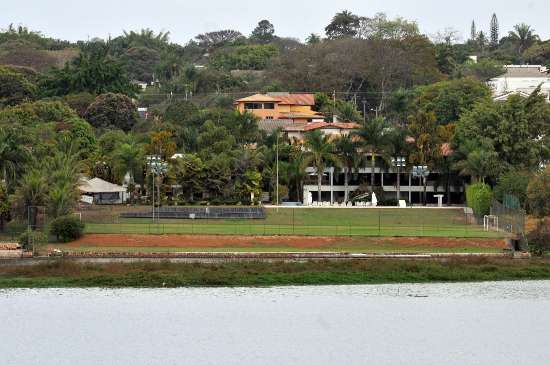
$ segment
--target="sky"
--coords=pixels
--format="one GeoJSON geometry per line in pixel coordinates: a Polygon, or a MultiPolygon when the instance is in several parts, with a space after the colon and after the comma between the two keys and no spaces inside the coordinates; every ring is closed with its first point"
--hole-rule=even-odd
{"type": "Polygon", "coordinates": [[[528,23],[544,39],[550,39],[550,24],[547,20],[550,8],[549,0],[371,0],[277,0],[273,1],[227,0],[87,0],[0,0],[0,28],[6,28],[9,24],[24,25],[33,30],[37,30],[48,36],[73,41],[90,39],[94,37],[106,38],[110,35],[115,38],[125,30],[135,30],[150,28],[156,31],[169,31],[172,42],[184,44],[198,34],[223,29],[236,29],[248,36],[259,20],[268,19],[275,25],[276,35],[304,39],[311,33],[324,34],[323,30],[335,13],[345,9],[362,16],[371,16],[378,12],[385,12],[391,17],[399,16],[417,21],[423,33],[432,35],[446,28],[453,28],[461,34],[463,39],[468,37],[472,20],[476,21],[478,29],[488,32],[491,15],[496,12],[500,22],[501,36],[505,35],[517,23],[528,23]]]}

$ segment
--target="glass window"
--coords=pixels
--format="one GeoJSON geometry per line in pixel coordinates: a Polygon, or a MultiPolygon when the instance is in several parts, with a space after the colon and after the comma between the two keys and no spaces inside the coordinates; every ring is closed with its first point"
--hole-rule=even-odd
{"type": "Polygon", "coordinates": [[[275,104],[273,103],[264,103],[264,109],[275,109],[275,104]]]}
{"type": "Polygon", "coordinates": [[[248,110],[262,109],[262,104],[260,103],[245,103],[245,109],[248,110]]]}
{"type": "Polygon", "coordinates": [[[273,118],[273,116],[266,116],[267,121],[268,120],[272,120],[273,118]]]}

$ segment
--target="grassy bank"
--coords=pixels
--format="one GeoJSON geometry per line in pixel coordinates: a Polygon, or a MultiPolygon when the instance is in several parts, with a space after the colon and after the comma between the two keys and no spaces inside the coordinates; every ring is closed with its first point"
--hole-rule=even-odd
{"type": "Polygon", "coordinates": [[[150,263],[142,264],[78,264],[66,261],[61,261],[25,267],[5,266],[0,267],[0,288],[90,287],[151,287],[252,286],[308,285],[363,284],[450,282],[516,280],[529,280],[550,279],[550,260],[479,259],[454,259],[443,262],[437,261],[406,261],[384,260],[362,261],[329,261],[297,263],[253,263],[191,264],[150,263]]]}

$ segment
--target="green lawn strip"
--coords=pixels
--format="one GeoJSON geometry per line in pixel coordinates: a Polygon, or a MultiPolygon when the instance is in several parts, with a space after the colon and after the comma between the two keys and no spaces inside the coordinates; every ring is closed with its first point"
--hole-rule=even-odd
{"type": "Polygon", "coordinates": [[[470,259],[471,260],[431,261],[401,261],[383,260],[361,261],[322,261],[299,263],[276,263],[250,262],[215,264],[173,264],[169,263],[109,264],[79,264],[63,260],[52,263],[21,267],[0,266],[0,288],[84,287],[195,287],[206,286],[211,287],[307,285],[410,283],[495,281],[502,280],[531,280],[550,279],[550,264],[548,260],[470,259]]]}
{"type": "Polygon", "coordinates": [[[181,220],[179,224],[173,223],[152,224],[144,223],[124,223],[112,224],[90,223],[86,224],[86,233],[93,234],[196,234],[233,235],[290,235],[313,236],[381,236],[408,237],[412,236],[437,237],[452,237],[481,238],[502,237],[502,233],[494,232],[486,232],[476,226],[426,226],[422,227],[408,226],[396,226],[382,229],[370,226],[330,226],[326,225],[308,226],[244,224],[215,223],[207,224],[192,224],[181,220]]]}

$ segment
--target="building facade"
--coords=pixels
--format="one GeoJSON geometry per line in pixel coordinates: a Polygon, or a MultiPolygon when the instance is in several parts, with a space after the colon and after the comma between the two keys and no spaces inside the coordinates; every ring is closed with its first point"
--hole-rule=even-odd
{"type": "Polygon", "coordinates": [[[546,67],[539,65],[508,65],[504,66],[506,73],[490,80],[488,83],[493,91],[493,96],[496,101],[504,101],[511,95],[518,94],[522,96],[529,96],[537,87],[541,86],[541,93],[546,96],[547,100],[550,100],[550,76],[546,67]]]}
{"type": "Polygon", "coordinates": [[[248,112],[253,114],[263,121],[284,121],[301,124],[323,121],[325,117],[312,109],[315,104],[314,94],[275,93],[268,93],[266,94],[257,94],[244,98],[235,101],[235,106],[241,113],[248,112]]]}

